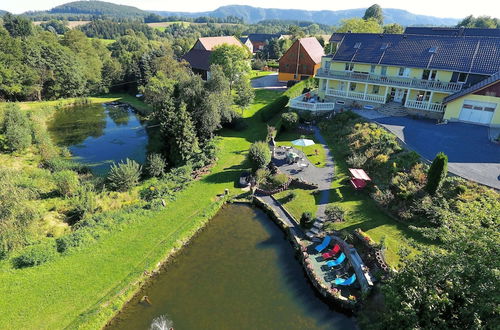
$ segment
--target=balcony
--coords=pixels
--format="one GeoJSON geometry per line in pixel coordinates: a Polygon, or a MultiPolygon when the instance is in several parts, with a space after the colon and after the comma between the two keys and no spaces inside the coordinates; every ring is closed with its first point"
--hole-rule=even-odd
{"type": "Polygon", "coordinates": [[[431,90],[443,92],[454,93],[460,91],[463,85],[459,83],[425,80],[414,78],[404,77],[384,76],[367,73],[362,73],[347,71],[326,70],[322,68],[316,74],[316,78],[331,78],[352,81],[384,85],[395,86],[413,89],[424,90],[431,90]]]}
{"type": "Polygon", "coordinates": [[[300,110],[315,111],[333,111],[335,104],[330,102],[319,102],[317,91],[311,91],[309,94],[309,99],[305,102],[307,93],[295,98],[290,101],[290,107],[296,109],[300,110]]]}
{"type": "Polygon", "coordinates": [[[349,91],[345,91],[333,89],[326,89],[325,94],[329,96],[339,97],[353,99],[357,100],[383,104],[386,102],[385,98],[383,95],[371,94],[366,94],[358,92],[349,91]]]}
{"type": "Polygon", "coordinates": [[[404,107],[415,109],[428,111],[433,112],[437,112],[441,113],[445,111],[444,110],[445,106],[443,104],[439,103],[435,103],[423,101],[411,100],[407,100],[405,103],[404,107]]]}

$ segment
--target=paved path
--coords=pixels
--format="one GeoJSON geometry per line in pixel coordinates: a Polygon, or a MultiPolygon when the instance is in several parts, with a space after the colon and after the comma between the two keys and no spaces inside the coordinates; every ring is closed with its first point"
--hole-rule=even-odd
{"type": "Polygon", "coordinates": [[[331,189],[332,182],[334,178],[334,165],[333,156],[331,150],[328,148],[326,140],[324,138],[321,134],[319,128],[315,127],[315,131],[314,135],[316,140],[321,144],[325,151],[326,157],[326,164],[322,171],[320,179],[318,183],[320,191],[320,198],[318,208],[316,215],[317,218],[324,218],[326,206],[329,202],[329,197],[331,189]]]}
{"type": "Polygon", "coordinates": [[[288,212],[284,209],[282,205],[271,196],[257,196],[260,200],[264,202],[269,206],[273,208],[274,210],[280,217],[289,227],[294,228],[295,232],[301,239],[305,238],[305,234],[300,226],[288,212]]]}
{"type": "Polygon", "coordinates": [[[251,84],[253,88],[257,88],[270,89],[280,91],[284,91],[287,89],[286,84],[286,82],[279,82],[278,79],[278,75],[277,73],[273,73],[262,77],[251,80],[251,84]]]}
{"type": "Polygon", "coordinates": [[[326,157],[326,164],[324,168],[315,167],[307,158],[303,153],[300,148],[295,148],[294,152],[304,159],[298,163],[308,163],[307,167],[300,169],[297,164],[287,164],[285,152],[282,148],[276,152],[276,157],[272,160],[280,169],[284,173],[290,176],[301,179],[307,182],[317,184],[320,194],[318,208],[316,215],[317,218],[323,218],[325,215],[324,211],[329,201],[329,196],[334,175],[334,165],[332,153],[327,146],[325,139],[321,134],[318,128],[314,128],[315,142],[325,149],[326,157]]]}
{"type": "Polygon", "coordinates": [[[454,122],[446,124],[437,124],[433,120],[415,119],[407,117],[377,117],[372,113],[365,113],[365,111],[355,111],[360,115],[385,127],[393,133],[410,148],[414,150],[427,160],[432,161],[438,152],[444,152],[449,157],[449,172],[465,178],[500,190],[500,145],[489,141],[489,131],[487,127],[478,125],[454,122]]]}

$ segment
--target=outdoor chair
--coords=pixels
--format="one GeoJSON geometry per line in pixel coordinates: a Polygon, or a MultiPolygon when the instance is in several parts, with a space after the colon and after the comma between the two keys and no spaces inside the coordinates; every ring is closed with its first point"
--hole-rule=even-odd
{"type": "Polygon", "coordinates": [[[322,254],[322,256],[324,260],[329,259],[333,257],[339,252],[340,252],[340,247],[337,243],[331,250],[327,252],[322,254]]]}
{"type": "Polygon", "coordinates": [[[353,284],[356,280],[356,274],[353,274],[352,276],[347,279],[339,278],[336,279],[335,282],[336,285],[341,285],[345,286],[353,284]]]}
{"type": "Polygon", "coordinates": [[[345,254],[342,252],[339,257],[335,260],[328,261],[326,264],[328,267],[334,267],[340,265],[346,258],[345,254]]]}
{"type": "Polygon", "coordinates": [[[315,249],[318,252],[320,252],[324,250],[329,244],[331,240],[331,237],[329,236],[325,236],[322,243],[316,246],[315,249]]]}

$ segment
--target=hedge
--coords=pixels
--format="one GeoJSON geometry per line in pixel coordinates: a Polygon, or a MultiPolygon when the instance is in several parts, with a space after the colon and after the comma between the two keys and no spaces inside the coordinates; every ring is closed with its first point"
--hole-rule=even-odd
{"type": "Polygon", "coordinates": [[[302,81],[291,87],[286,91],[279,97],[261,109],[261,119],[265,122],[269,121],[274,117],[282,112],[286,107],[290,99],[297,97],[302,94],[303,88],[315,88],[316,84],[315,78],[310,78],[310,79],[302,81]]]}

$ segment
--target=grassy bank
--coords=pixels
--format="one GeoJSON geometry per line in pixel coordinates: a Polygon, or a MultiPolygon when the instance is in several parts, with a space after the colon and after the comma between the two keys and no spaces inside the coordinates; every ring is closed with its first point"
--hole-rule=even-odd
{"type": "MultiPolygon", "coordinates": [[[[0,328],[8,328],[15,324],[17,328],[101,328],[114,313],[120,309],[126,299],[136,290],[145,270],[151,271],[168,255],[176,250],[206,221],[212,216],[221,204],[216,197],[228,187],[233,195],[236,191],[234,184],[245,165],[245,154],[252,141],[265,138],[266,128],[260,121],[260,116],[253,116],[266,104],[279,94],[272,91],[258,90],[254,104],[244,112],[247,129],[241,131],[225,130],[221,132],[222,138],[219,143],[218,161],[209,174],[179,193],[176,200],[160,211],[148,211],[140,209],[131,209],[130,214],[121,215],[130,220],[122,226],[104,235],[94,244],[48,263],[33,268],[13,269],[7,260],[0,262],[0,311],[0,328]]],[[[124,100],[123,96],[101,99],[102,103],[120,98],[124,100]]],[[[24,107],[36,107],[35,102],[24,107]]],[[[98,99],[92,98],[98,104],[98,99]]]]}

